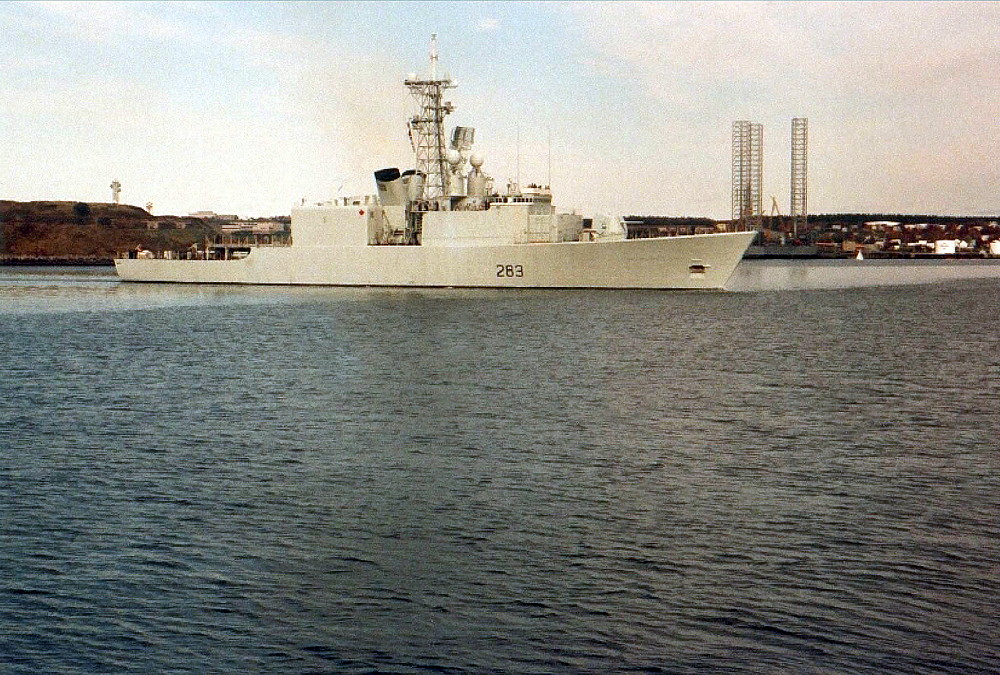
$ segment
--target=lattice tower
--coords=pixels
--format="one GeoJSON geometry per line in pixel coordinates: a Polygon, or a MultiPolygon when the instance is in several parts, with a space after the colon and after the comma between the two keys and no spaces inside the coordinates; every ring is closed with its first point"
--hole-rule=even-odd
{"type": "Polygon", "coordinates": [[[750,129],[750,122],[743,120],[733,122],[732,129],[732,219],[735,225],[742,229],[743,221],[743,216],[747,202],[746,194],[749,183],[749,159],[746,152],[749,147],[750,129]]]}
{"type": "Polygon", "coordinates": [[[807,191],[808,118],[793,118],[791,128],[791,150],[790,213],[792,220],[793,235],[797,237],[799,229],[804,229],[807,221],[808,208],[807,191]]]}
{"type": "Polygon", "coordinates": [[[760,229],[763,221],[763,191],[762,187],[763,167],[763,125],[759,123],[753,123],[751,127],[751,172],[750,195],[752,210],[752,227],[760,229]]]}
{"type": "Polygon", "coordinates": [[[739,229],[748,229],[761,226],[763,212],[762,187],[763,163],[762,159],[763,133],[763,125],[745,120],[733,122],[732,147],[732,219],[739,229]]]}

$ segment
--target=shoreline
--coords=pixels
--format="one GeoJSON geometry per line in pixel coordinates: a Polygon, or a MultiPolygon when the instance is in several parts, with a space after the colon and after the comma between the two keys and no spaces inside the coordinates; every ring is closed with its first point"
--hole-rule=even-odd
{"type": "MultiPolygon", "coordinates": [[[[776,247],[752,245],[744,255],[744,259],[799,260],[848,260],[856,258],[857,252],[832,250],[809,246],[776,247]]],[[[893,251],[862,249],[862,254],[865,259],[892,260],[987,260],[995,257],[983,251],[966,251],[951,253],[941,253],[906,251],[893,251]]]]}
{"type": "MultiPolygon", "coordinates": [[[[46,267],[83,267],[87,266],[98,267],[114,267],[114,259],[96,256],[22,256],[0,255],[0,267],[25,267],[29,266],[46,267]]],[[[772,250],[764,251],[756,251],[750,250],[743,256],[744,260],[848,260],[856,258],[854,254],[833,254],[825,252],[809,252],[801,251],[785,252],[772,250]]],[[[865,251],[865,259],[878,260],[986,260],[995,259],[988,255],[965,253],[946,254],[885,252],[879,251],[865,251]]]]}
{"type": "Polygon", "coordinates": [[[0,267],[9,266],[114,266],[113,259],[95,256],[40,256],[0,255],[0,267]]]}

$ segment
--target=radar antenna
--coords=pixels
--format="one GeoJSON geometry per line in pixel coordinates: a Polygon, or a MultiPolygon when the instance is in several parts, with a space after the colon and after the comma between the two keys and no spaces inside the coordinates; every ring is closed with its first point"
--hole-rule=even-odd
{"type": "Polygon", "coordinates": [[[424,194],[427,199],[435,199],[446,196],[449,192],[448,184],[450,173],[447,158],[447,146],[444,125],[445,117],[454,110],[451,103],[443,100],[444,91],[456,85],[449,77],[440,78],[436,75],[438,58],[436,34],[432,34],[430,50],[430,75],[427,79],[416,76],[408,77],[404,82],[417,104],[417,110],[408,123],[410,139],[416,157],[416,170],[426,175],[424,194]]]}

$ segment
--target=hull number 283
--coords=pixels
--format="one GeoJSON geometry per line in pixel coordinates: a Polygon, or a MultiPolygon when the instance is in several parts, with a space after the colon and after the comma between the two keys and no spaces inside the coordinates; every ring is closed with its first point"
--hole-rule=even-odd
{"type": "Polygon", "coordinates": [[[524,276],[523,266],[519,264],[511,265],[513,264],[496,264],[496,277],[501,278],[520,278],[524,276]]]}

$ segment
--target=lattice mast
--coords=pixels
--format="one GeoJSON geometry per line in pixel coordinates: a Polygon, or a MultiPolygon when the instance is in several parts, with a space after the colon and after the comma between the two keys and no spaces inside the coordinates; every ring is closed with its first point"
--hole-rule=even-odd
{"type": "Polygon", "coordinates": [[[792,221],[793,236],[797,237],[799,229],[805,229],[808,211],[807,192],[808,118],[793,118],[791,126],[791,169],[790,192],[790,214],[792,221]]]}
{"type": "Polygon", "coordinates": [[[732,219],[739,229],[746,230],[761,226],[763,215],[762,183],[763,169],[763,125],[746,120],[740,120],[733,123],[732,140],[732,219]]]}
{"type": "Polygon", "coordinates": [[[449,179],[450,173],[446,155],[447,147],[444,123],[445,117],[453,111],[452,103],[443,100],[444,90],[456,87],[449,77],[437,77],[437,64],[438,58],[436,34],[432,34],[430,50],[430,74],[428,78],[408,77],[404,82],[417,104],[417,112],[408,122],[410,140],[415,154],[417,172],[425,174],[424,197],[429,200],[445,197],[449,192],[449,179]]]}

